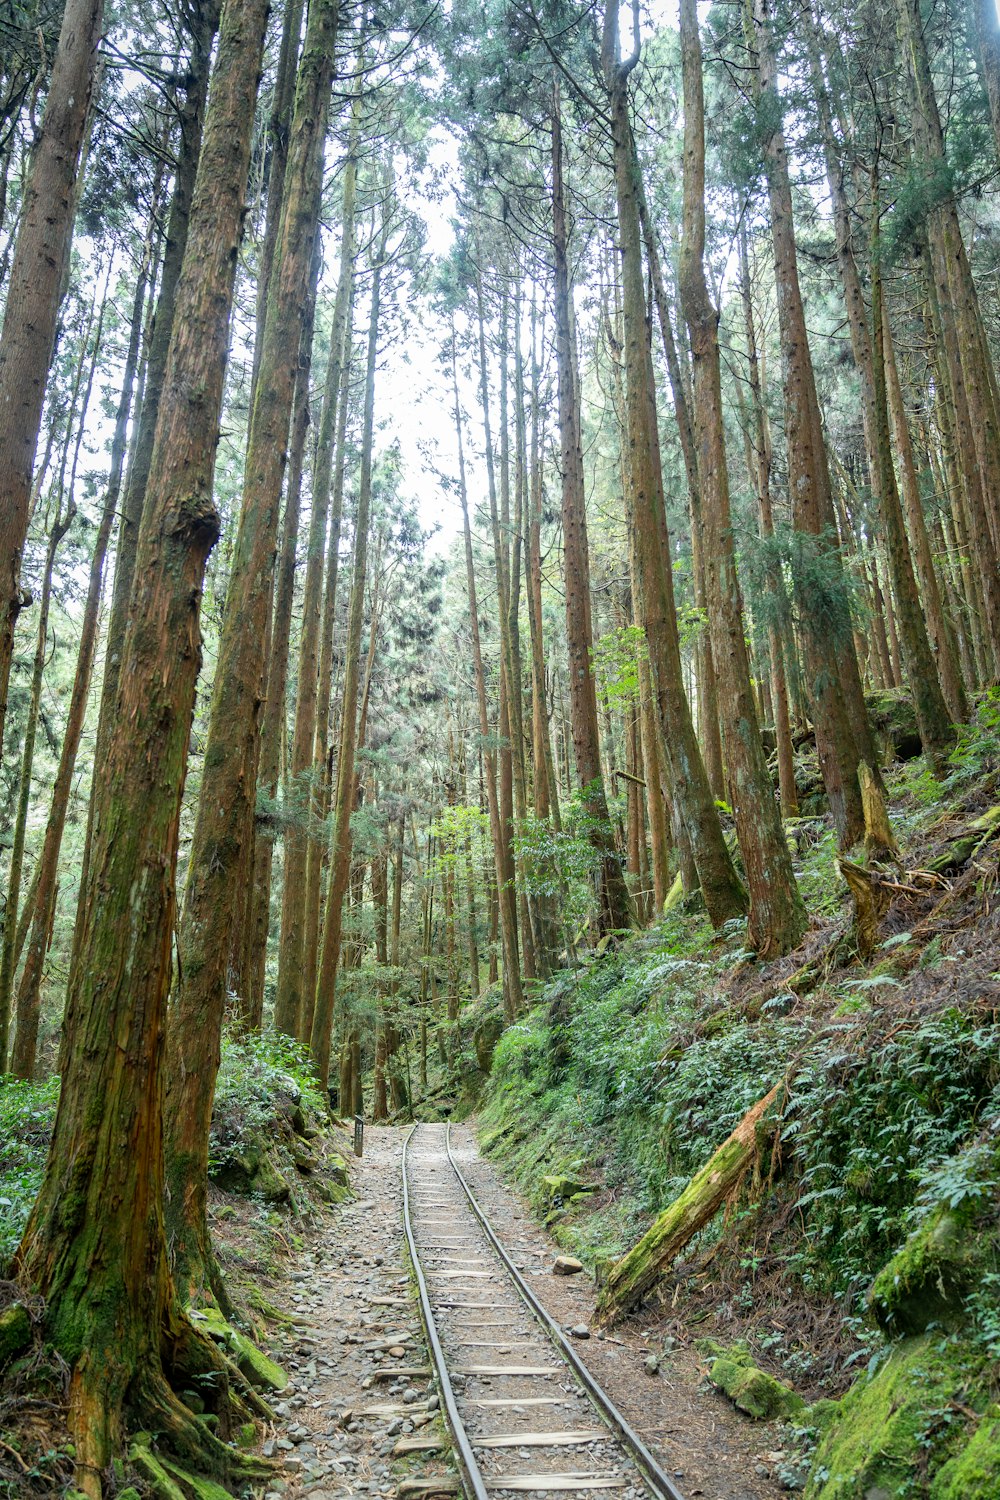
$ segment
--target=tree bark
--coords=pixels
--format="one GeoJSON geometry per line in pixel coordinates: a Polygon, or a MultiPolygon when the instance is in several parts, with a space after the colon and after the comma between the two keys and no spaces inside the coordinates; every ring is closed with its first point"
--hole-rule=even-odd
{"type": "MultiPolygon", "coordinates": [[[[286,796],[306,815],[315,807],[318,790],[311,783],[316,770],[315,749],[318,728],[322,730],[324,749],[329,705],[328,687],[322,717],[319,712],[325,640],[323,633],[323,581],[339,401],[346,407],[348,393],[343,376],[349,358],[349,328],[355,249],[356,163],[360,116],[357,102],[352,112],[351,137],[344,173],[339,274],[331,330],[331,340],[320,423],[303,596],[295,717],[286,796]]],[[[304,947],[307,930],[307,869],[317,840],[307,831],[289,829],[286,835],[275,1025],[283,1033],[305,1039],[309,1034],[313,998],[304,982],[316,965],[306,965],[304,947]]],[[[329,545],[331,549],[332,593],[336,590],[336,560],[340,539],[342,480],[329,545]]]]}
{"type": "Polygon", "coordinates": [[[840,844],[847,848],[863,834],[864,822],[856,769],[862,758],[876,764],[852,638],[849,604],[842,574],[842,561],[835,540],[835,514],[799,280],[787,152],[781,120],[768,0],[753,0],[751,45],[756,57],[755,84],[762,109],[775,124],[765,142],[765,170],[767,175],[782,360],[790,494],[798,555],[792,571],[801,622],[810,700],[821,770],[840,844]]]}
{"type": "Polygon", "coordinates": [[[170,972],[179,817],[200,657],[199,608],[205,562],[220,529],[211,489],[265,16],[265,0],[226,0],[191,222],[140,536],[133,607],[124,649],[119,704],[105,766],[107,815],[94,833],[94,885],[102,897],[89,905],[65,1018],[60,1100],[44,1180],[15,1262],[21,1283],[46,1297],[47,1335],[70,1364],[69,1427],[75,1445],[76,1485],[90,1500],[99,1500],[125,1404],[170,1446],[227,1479],[246,1462],[195,1418],[170,1391],[165,1366],[190,1380],[214,1370],[217,1380],[203,1389],[221,1410],[225,1438],[228,1394],[220,1360],[183,1317],[169,1274],[163,1221],[162,1044],[170,972]]]}
{"type": "Polygon", "coordinates": [[[710,1221],[729,1194],[736,1188],[759,1150],[758,1132],[779,1095],[781,1085],[777,1085],[751,1109],[674,1202],[660,1214],[640,1241],[612,1267],[598,1299],[598,1320],[605,1325],[614,1323],[649,1296],[658,1281],[669,1273],[671,1263],[693,1236],[710,1221]]]}

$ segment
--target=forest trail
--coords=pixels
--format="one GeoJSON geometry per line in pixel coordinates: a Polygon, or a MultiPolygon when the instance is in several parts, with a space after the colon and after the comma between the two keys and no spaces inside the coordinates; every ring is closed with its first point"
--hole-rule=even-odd
{"type": "MultiPolygon", "coordinates": [[[[447,1473],[442,1457],[434,1454],[394,1463],[393,1451],[402,1436],[438,1429],[438,1402],[427,1374],[391,1376],[393,1365],[405,1371],[430,1370],[407,1263],[402,1214],[401,1160],[406,1128],[370,1127],[352,1178],[356,1199],[334,1210],[310,1243],[290,1265],[284,1286],[274,1299],[296,1323],[285,1335],[280,1357],[292,1380],[275,1405],[279,1423],[263,1451],[283,1460],[283,1477],[267,1495],[288,1500],[347,1500],[348,1495],[389,1496],[405,1492],[405,1482],[447,1473]]],[[[578,1354],[685,1495],[710,1500],[767,1500],[783,1492],[771,1473],[778,1441],[766,1426],[749,1422],[704,1380],[704,1369],[694,1349],[686,1347],[668,1310],[653,1309],[615,1334],[574,1341],[578,1354]],[[653,1352],[662,1358],[659,1374],[648,1375],[645,1362],[653,1352]]],[[[472,1128],[462,1125],[451,1130],[455,1158],[504,1245],[551,1316],[566,1329],[589,1325],[595,1291],[588,1277],[555,1277],[551,1269],[560,1247],[533,1219],[529,1206],[479,1153],[472,1128]]]]}

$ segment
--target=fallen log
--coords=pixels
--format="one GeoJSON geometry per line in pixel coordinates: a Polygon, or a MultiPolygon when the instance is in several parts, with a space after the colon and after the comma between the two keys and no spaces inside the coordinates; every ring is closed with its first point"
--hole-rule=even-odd
{"type": "Polygon", "coordinates": [[[758,1147],[758,1127],[777,1101],[782,1085],[777,1085],[752,1108],[672,1204],[661,1213],[635,1246],[609,1269],[597,1305],[597,1321],[604,1326],[614,1323],[649,1296],[658,1281],[667,1276],[672,1262],[689,1241],[711,1219],[751,1165],[758,1147]]]}

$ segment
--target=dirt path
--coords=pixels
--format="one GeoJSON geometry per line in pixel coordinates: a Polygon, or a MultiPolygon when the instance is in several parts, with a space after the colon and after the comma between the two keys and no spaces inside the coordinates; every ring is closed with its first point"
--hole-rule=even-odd
{"type": "MultiPolygon", "coordinates": [[[[263,1450],[282,1460],[282,1475],[265,1491],[270,1500],[345,1500],[351,1496],[406,1495],[407,1481],[449,1472],[443,1456],[393,1457],[399,1439],[440,1433],[437,1399],[428,1374],[428,1362],[404,1249],[400,1174],[403,1128],[368,1128],[364,1155],[353,1176],[356,1200],[333,1211],[324,1228],[301,1255],[275,1300],[297,1321],[275,1347],[292,1381],[275,1403],[279,1424],[263,1450]]],[[[579,1339],[580,1355],[689,1500],[767,1500],[784,1493],[773,1476],[780,1441],[775,1430],[744,1420],[725,1399],[706,1386],[694,1351],[676,1348],[655,1376],[645,1372],[649,1353],[662,1354],[665,1329],[661,1318],[614,1336],[579,1339]]],[[[527,1205],[479,1155],[471,1129],[457,1126],[451,1135],[457,1159],[499,1235],[551,1315],[568,1329],[588,1326],[593,1307],[593,1287],[584,1277],[558,1278],[550,1272],[559,1248],[534,1221],[527,1205]]]]}

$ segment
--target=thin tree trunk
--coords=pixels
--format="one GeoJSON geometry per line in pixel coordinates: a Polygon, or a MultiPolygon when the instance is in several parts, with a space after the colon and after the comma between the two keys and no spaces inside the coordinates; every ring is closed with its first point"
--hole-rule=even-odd
{"type": "Polygon", "coordinates": [[[600,911],[598,929],[601,936],[626,929],[633,924],[629,896],[610,820],[601,762],[597,704],[593,665],[593,635],[585,490],[571,310],[572,291],[569,268],[569,238],[563,181],[563,155],[559,95],[556,89],[551,113],[555,336],[558,383],[567,652],[569,667],[573,746],[583,814],[600,872],[600,911]]]}
{"type": "MultiPolygon", "coordinates": [[[[503,956],[503,992],[505,1016],[508,1023],[513,1022],[524,1007],[517,937],[515,895],[507,880],[507,860],[505,852],[510,835],[502,820],[498,792],[495,754],[488,747],[491,738],[481,649],[478,608],[467,493],[461,415],[459,403],[456,359],[453,334],[452,367],[454,409],[458,447],[460,501],[462,506],[470,627],[482,754],[494,858],[499,926],[503,956]]],[[[493,962],[495,933],[491,933],[491,983],[495,981],[493,962]]]]}
{"type": "MultiPolygon", "coordinates": [[[[138,363],[147,273],[153,245],[148,241],[136,288],[122,386],[111,449],[111,468],[93,550],[87,591],[81,623],[77,662],[57,771],[53,786],[42,852],[39,858],[25,962],[17,997],[17,1024],[12,1069],[18,1077],[32,1078],[35,1066],[43,968],[54,920],[59,858],[80,740],[82,736],[98,634],[104,565],[121,486],[135,377],[138,363]]],[[[80,420],[81,437],[89,398],[89,385],[80,420]]],[[[100,346],[100,328],[95,341],[94,363],[100,346]]]]}
{"type": "Polygon", "coordinates": [[[103,0],[66,0],[39,136],[34,144],[9,279],[0,344],[0,662],[0,755],[2,746],[16,619],[26,602],[20,583],[20,563],[28,523],[32,476],[77,201],[77,176],[90,106],[103,14],[103,0]]]}
{"type": "Polygon", "coordinates": [[[802,553],[792,570],[802,623],[809,693],[821,770],[841,847],[848,847],[864,834],[864,817],[856,770],[861,761],[876,765],[852,638],[850,613],[840,554],[835,544],[835,516],[798,274],[791,191],[767,0],[752,0],[751,45],[756,55],[755,86],[767,119],[775,123],[765,143],[765,170],[767,176],[782,358],[790,494],[797,547],[802,553]]]}
{"type": "Polygon", "coordinates": [[[355,763],[358,740],[358,696],[361,640],[363,620],[372,475],[372,452],[374,433],[375,377],[378,344],[381,282],[389,228],[389,210],[386,206],[379,241],[375,249],[365,385],[364,412],[352,586],[345,650],[345,670],[337,789],[331,845],[329,883],[311,1029],[310,1044],[314,1069],[324,1091],[328,1085],[332,1027],[336,998],[337,971],[340,957],[343,907],[350,877],[351,849],[350,819],[354,808],[355,763]]]}
{"type": "MultiPolygon", "coordinates": [[[[351,136],[344,173],[339,272],[319,432],[312,511],[304,584],[295,717],[287,794],[296,806],[308,812],[314,805],[317,791],[310,783],[318,728],[325,744],[330,688],[320,715],[321,678],[330,671],[324,656],[323,580],[334,458],[338,419],[338,403],[346,420],[347,389],[343,374],[349,362],[349,329],[355,249],[356,164],[360,118],[357,100],[352,111],[351,136]]],[[[314,837],[291,828],[286,836],[275,1026],[289,1036],[307,1037],[313,996],[303,983],[308,971],[315,974],[315,966],[305,964],[304,944],[307,931],[307,873],[310,856],[319,853],[314,837]]],[[[343,482],[341,477],[330,541],[331,585],[327,607],[331,628],[336,586],[336,556],[339,551],[343,482]]]]}

